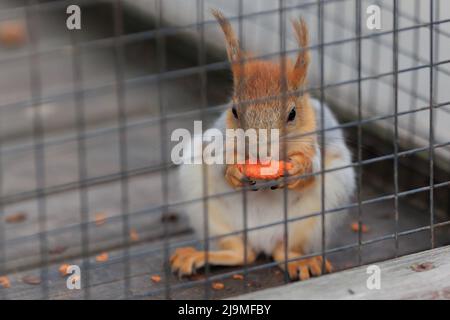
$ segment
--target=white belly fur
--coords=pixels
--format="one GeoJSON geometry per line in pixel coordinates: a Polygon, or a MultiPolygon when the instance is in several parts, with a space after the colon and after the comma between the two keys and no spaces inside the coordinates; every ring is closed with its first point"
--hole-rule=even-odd
{"type": "MultiPolygon", "coordinates": [[[[271,255],[278,242],[284,239],[284,189],[273,190],[247,191],[247,228],[251,229],[275,223],[282,222],[272,226],[247,232],[249,244],[255,251],[271,255]]],[[[244,228],[244,217],[243,194],[231,188],[224,179],[224,165],[208,165],[208,202],[209,238],[235,232],[241,232],[244,228]]],[[[354,172],[352,167],[331,172],[326,174],[325,194],[325,209],[331,209],[338,208],[349,204],[355,187],[354,172]]],[[[321,176],[317,174],[315,183],[304,191],[287,190],[287,210],[288,218],[307,216],[321,211],[321,176]]],[[[321,242],[321,215],[315,218],[310,218],[288,224],[289,247],[299,247],[304,253],[319,250],[321,242]]],[[[181,201],[200,199],[204,196],[202,184],[202,165],[182,165],[179,169],[179,181],[181,201]]],[[[336,139],[326,148],[329,159],[326,163],[326,168],[341,167],[349,165],[351,161],[350,153],[342,139],[336,139]]],[[[184,206],[184,212],[188,215],[191,225],[201,239],[204,239],[204,209],[202,199],[184,206]]],[[[326,215],[325,222],[327,239],[342,216],[342,212],[334,212],[326,215]]],[[[338,124],[332,115],[331,127],[338,124]]]]}

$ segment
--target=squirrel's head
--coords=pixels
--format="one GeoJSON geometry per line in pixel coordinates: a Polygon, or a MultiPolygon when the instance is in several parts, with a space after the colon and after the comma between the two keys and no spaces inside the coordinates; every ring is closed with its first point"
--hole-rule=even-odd
{"type": "Polygon", "coordinates": [[[225,36],[228,59],[230,60],[233,77],[233,86],[232,107],[228,110],[227,119],[227,128],[238,129],[278,129],[280,134],[280,147],[287,148],[287,154],[306,151],[312,152],[315,136],[306,134],[310,132],[314,132],[316,128],[314,112],[309,102],[309,94],[302,92],[306,82],[308,68],[310,61],[308,28],[304,20],[300,19],[292,22],[300,49],[295,64],[288,58],[271,61],[252,58],[250,54],[243,51],[228,20],[218,10],[212,10],[213,14],[218,21],[225,36]]]}

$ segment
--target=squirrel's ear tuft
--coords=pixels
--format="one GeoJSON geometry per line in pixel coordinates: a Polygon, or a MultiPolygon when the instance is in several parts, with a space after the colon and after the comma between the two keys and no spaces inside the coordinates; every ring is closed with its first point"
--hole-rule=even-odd
{"type": "Polygon", "coordinates": [[[309,42],[309,35],[308,28],[305,21],[303,19],[299,19],[292,22],[300,50],[294,67],[290,75],[289,80],[289,84],[292,90],[297,90],[301,86],[305,84],[309,65],[310,61],[309,42]]]}
{"type": "Polygon", "coordinates": [[[212,8],[211,12],[217,20],[224,34],[226,43],[226,47],[228,59],[231,63],[231,68],[233,73],[234,83],[236,86],[240,81],[241,77],[243,68],[243,64],[242,59],[244,58],[244,54],[240,47],[239,41],[236,36],[229,22],[219,10],[213,9],[212,8]]]}
{"type": "Polygon", "coordinates": [[[241,57],[241,51],[239,43],[233,30],[229,22],[219,10],[212,9],[211,11],[212,13],[219,23],[225,37],[227,50],[228,58],[230,62],[234,62],[238,61],[241,57]]]}

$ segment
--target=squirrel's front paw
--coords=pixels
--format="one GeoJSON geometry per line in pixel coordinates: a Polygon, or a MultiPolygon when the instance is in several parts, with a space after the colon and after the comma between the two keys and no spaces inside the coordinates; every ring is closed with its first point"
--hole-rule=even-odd
{"type": "Polygon", "coordinates": [[[203,251],[199,251],[192,247],[185,247],[181,248],[177,248],[172,256],[171,255],[170,262],[172,272],[176,273],[180,276],[186,276],[191,275],[195,273],[196,269],[204,266],[205,260],[205,255],[203,251]]]}
{"type": "Polygon", "coordinates": [[[236,165],[228,165],[225,172],[225,178],[228,183],[234,188],[238,188],[242,187],[245,183],[249,183],[250,185],[254,184],[254,182],[249,180],[239,169],[236,165]]]}
{"type": "Polygon", "coordinates": [[[292,168],[288,170],[288,181],[286,184],[288,189],[293,189],[306,186],[307,185],[314,180],[314,176],[308,176],[312,171],[312,164],[310,160],[306,158],[302,155],[292,155],[290,158],[290,162],[293,164],[292,168]]]}
{"type": "MultiPolygon", "coordinates": [[[[288,263],[288,273],[291,280],[305,280],[309,279],[311,275],[314,276],[320,276],[322,273],[322,265],[323,261],[322,256],[316,256],[310,258],[294,261],[288,263]]],[[[333,268],[329,261],[325,259],[325,272],[328,273],[332,272],[333,268]]],[[[284,266],[282,263],[281,266],[284,270],[284,266]]]]}

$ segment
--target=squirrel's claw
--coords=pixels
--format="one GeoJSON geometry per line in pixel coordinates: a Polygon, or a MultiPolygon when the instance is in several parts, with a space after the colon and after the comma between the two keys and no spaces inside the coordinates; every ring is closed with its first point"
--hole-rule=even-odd
{"type": "MultiPolygon", "coordinates": [[[[291,280],[306,280],[310,278],[310,276],[318,276],[322,275],[322,265],[323,261],[322,256],[313,257],[296,261],[288,262],[288,273],[291,280]]],[[[325,273],[331,273],[333,270],[331,263],[325,258],[325,270],[324,268],[325,273]]]]}
{"type": "Polygon", "coordinates": [[[250,183],[248,184],[253,185],[257,182],[248,179],[238,168],[236,165],[228,165],[225,172],[225,178],[228,183],[234,188],[241,188],[244,184],[245,183],[250,183]]]}
{"type": "Polygon", "coordinates": [[[311,172],[312,168],[312,164],[307,158],[300,154],[290,156],[289,160],[293,164],[292,168],[288,170],[288,181],[286,181],[286,187],[289,189],[295,189],[308,184],[312,177],[306,175],[311,172]]]}
{"type": "Polygon", "coordinates": [[[192,247],[185,247],[183,248],[177,248],[172,256],[171,255],[170,261],[171,269],[173,273],[177,273],[180,278],[184,276],[193,275],[196,271],[196,269],[202,267],[204,263],[204,256],[203,252],[199,251],[192,247]]]}

